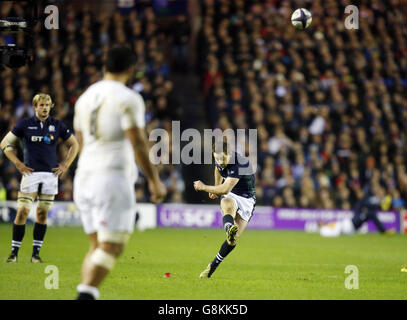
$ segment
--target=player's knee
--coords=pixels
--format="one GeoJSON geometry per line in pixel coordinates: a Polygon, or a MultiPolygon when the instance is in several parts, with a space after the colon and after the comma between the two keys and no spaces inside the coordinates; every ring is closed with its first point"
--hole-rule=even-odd
{"type": "Polygon", "coordinates": [[[224,214],[230,214],[234,215],[236,211],[236,206],[233,200],[229,198],[223,198],[221,201],[221,208],[224,214]]]}
{"type": "Polygon", "coordinates": [[[19,194],[18,196],[17,203],[17,212],[15,222],[20,223],[25,223],[26,220],[31,210],[33,203],[34,199],[32,196],[23,194],[19,194]]]}
{"type": "Polygon", "coordinates": [[[124,248],[124,244],[117,243],[103,242],[99,244],[99,248],[100,248],[106,252],[107,252],[112,255],[116,258],[118,258],[121,254],[122,253],[124,248]]]}
{"type": "Polygon", "coordinates": [[[37,211],[37,217],[36,222],[37,222],[41,224],[46,224],[48,212],[48,210],[38,208],[37,211]]]}
{"type": "Polygon", "coordinates": [[[26,221],[28,217],[30,210],[23,208],[19,208],[17,211],[17,212],[14,223],[17,224],[24,224],[26,221]]]}
{"type": "Polygon", "coordinates": [[[54,195],[40,195],[38,202],[38,206],[37,207],[38,211],[44,212],[47,214],[51,207],[53,203],[54,199],[54,195]]]}
{"type": "Polygon", "coordinates": [[[221,203],[222,206],[234,206],[234,201],[230,198],[222,198],[221,203]]]}
{"type": "Polygon", "coordinates": [[[130,234],[125,232],[100,231],[99,231],[97,236],[98,242],[103,249],[111,253],[117,257],[121,254],[130,237],[130,234]]]}
{"type": "Polygon", "coordinates": [[[21,217],[22,218],[27,218],[30,212],[30,210],[26,208],[19,208],[17,211],[17,216],[21,217]]]}
{"type": "Polygon", "coordinates": [[[47,223],[46,222],[48,213],[53,203],[54,197],[54,195],[47,195],[41,194],[39,197],[37,209],[37,222],[43,224],[47,223]]]}
{"type": "Polygon", "coordinates": [[[96,248],[93,252],[90,257],[90,261],[94,264],[108,270],[112,270],[115,264],[117,258],[112,254],[111,253],[106,251],[101,248],[96,248]]]}

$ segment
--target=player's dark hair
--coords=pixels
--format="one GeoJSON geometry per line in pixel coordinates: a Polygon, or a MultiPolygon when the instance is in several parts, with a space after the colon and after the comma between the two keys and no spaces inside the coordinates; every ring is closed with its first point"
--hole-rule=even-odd
{"type": "Polygon", "coordinates": [[[226,138],[222,139],[224,140],[217,140],[215,139],[214,143],[212,145],[212,153],[216,153],[218,154],[223,152],[227,154],[230,153],[231,150],[226,138]]]}
{"type": "Polygon", "coordinates": [[[117,45],[108,50],[105,66],[107,72],[116,73],[120,73],[126,71],[129,67],[135,63],[135,56],[131,48],[121,45],[117,45]]]}

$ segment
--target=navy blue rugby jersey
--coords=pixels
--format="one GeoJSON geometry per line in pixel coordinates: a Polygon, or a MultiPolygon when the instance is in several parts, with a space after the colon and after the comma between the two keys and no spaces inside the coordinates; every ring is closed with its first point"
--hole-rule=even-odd
{"type": "Polygon", "coordinates": [[[248,158],[240,155],[234,152],[235,158],[234,163],[230,163],[223,169],[215,160],[215,164],[221,176],[224,178],[230,177],[235,178],[239,178],[239,182],[235,185],[231,192],[237,195],[247,198],[255,198],[255,178],[253,169],[250,163],[248,158]]]}
{"type": "Polygon", "coordinates": [[[35,115],[33,117],[20,120],[14,127],[12,131],[13,134],[22,139],[23,143],[24,159],[24,164],[29,167],[34,169],[34,172],[52,172],[52,168],[58,167],[57,156],[57,151],[56,153],[58,139],[60,136],[63,140],[67,140],[70,137],[72,133],[64,123],[49,116],[46,121],[42,123],[35,115]]]}

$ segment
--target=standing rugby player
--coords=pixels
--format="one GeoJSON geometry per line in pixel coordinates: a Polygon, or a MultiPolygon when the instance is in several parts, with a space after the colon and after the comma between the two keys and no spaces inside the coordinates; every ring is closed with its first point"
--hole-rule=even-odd
{"type": "Polygon", "coordinates": [[[25,232],[26,221],[34,201],[39,196],[33,233],[33,249],[31,262],[36,263],[42,262],[39,253],[46,233],[48,212],[58,191],[58,177],[66,173],[77,155],[79,149],[79,145],[75,137],[64,123],[50,116],[50,112],[53,105],[51,98],[48,94],[39,93],[33,97],[34,117],[20,120],[14,127],[3,139],[1,143],[1,148],[6,156],[16,167],[23,176],[17,202],[17,213],[13,224],[12,241],[12,251],[6,262],[17,262],[18,254],[25,232]],[[57,158],[57,145],[59,137],[69,145],[69,150],[65,160],[58,165],[57,158]],[[22,139],[24,150],[24,162],[17,157],[17,146],[22,139]]]}
{"type": "Polygon", "coordinates": [[[132,50],[123,46],[115,46],[109,50],[106,61],[104,79],[90,86],[80,97],[75,105],[74,127],[81,147],[80,156],[74,182],[74,200],[80,212],[84,230],[90,240],[90,249],[84,260],[81,275],[81,282],[78,286],[78,300],[90,300],[99,298],[99,285],[112,269],[134,230],[136,207],[134,184],[136,173],[135,160],[146,175],[153,202],[160,202],[165,198],[166,188],[160,180],[157,168],[153,166],[149,160],[148,142],[145,131],[145,105],[141,96],[127,87],[126,83],[133,78],[135,60],[132,50]]]}
{"type": "Polygon", "coordinates": [[[195,181],[194,186],[195,190],[208,192],[210,198],[213,199],[220,197],[222,198],[220,204],[223,217],[223,227],[226,232],[227,238],[224,242],[215,258],[200,275],[200,278],[210,278],[218,266],[235,247],[238,239],[245,229],[253,214],[256,202],[255,191],[255,180],[254,173],[248,159],[230,150],[226,141],[214,143],[212,150],[215,161],[215,168],[214,172],[215,180],[215,185],[206,185],[200,181],[195,181]]]}

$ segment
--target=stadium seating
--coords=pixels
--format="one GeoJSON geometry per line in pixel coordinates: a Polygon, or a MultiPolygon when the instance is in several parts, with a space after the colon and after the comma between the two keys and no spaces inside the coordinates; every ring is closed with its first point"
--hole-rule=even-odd
{"type": "MultiPolygon", "coordinates": [[[[179,106],[170,76],[171,68],[166,58],[167,40],[165,35],[156,24],[154,12],[149,5],[122,14],[120,10],[103,10],[102,14],[97,14],[84,5],[72,5],[67,2],[60,4],[60,20],[61,27],[58,32],[46,30],[39,22],[35,29],[35,59],[33,68],[23,67],[14,72],[8,68],[0,72],[0,80],[2,84],[0,88],[0,136],[3,137],[15,124],[19,119],[35,115],[30,101],[34,94],[40,91],[51,94],[55,103],[54,116],[63,121],[71,128],[75,103],[80,94],[91,84],[101,79],[103,65],[109,45],[128,43],[132,45],[137,55],[137,76],[133,86],[134,90],[140,92],[146,103],[147,132],[159,127],[169,127],[170,119],[179,120],[179,106]]],[[[0,159],[0,184],[7,188],[7,200],[16,200],[21,175],[2,153],[0,159]]],[[[179,167],[175,166],[168,167],[160,166],[163,179],[168,188],[168,201],[182,202],[182,193],[184,186],[179,167]]],[[[72,200],[72,180],[76,166],[72,166],[69,175],[61,180],[57,200],[72,200]]],[[[149,197],[145,179],[141,174],[136,187],[139,201],[148,201],[149,197]]],[[[62,160],[67,150],[60,145],[59,156],[62,160]]],[[[0,45],[4,45],[9,38],[0,36],[0,45]]]]}
{"type": "Polygon", "coordinates": [[[406,195],[405,182],[405,136],[407,71],[406,26],[402,21],[402,4],[396,1],[366,1],[360,8],[360,30],[351,32],[344,28],[344,6],[338,1],[309,1],[309,9],[313,14],[312,28],[302,31],[297,30],[287,23],[297,1],[202,1],[202,27],[200,31],[198,48],[202,93],[205,97],[207,110],[213,127],[226,128],[258,128],[259,162],[257,177],[257,194],[260,204],[288,207],[337,208],[348,209],[369,191],[369,186],[376,183],[384,185],[395,200],[393,205],[400,207],[406,195]]]}

